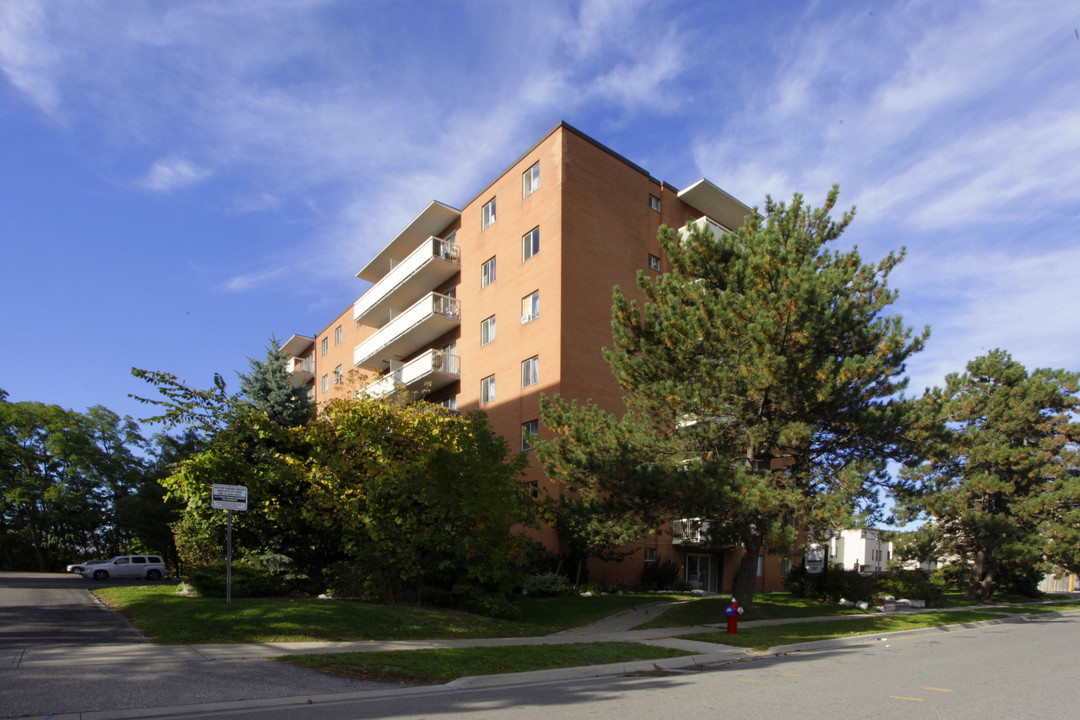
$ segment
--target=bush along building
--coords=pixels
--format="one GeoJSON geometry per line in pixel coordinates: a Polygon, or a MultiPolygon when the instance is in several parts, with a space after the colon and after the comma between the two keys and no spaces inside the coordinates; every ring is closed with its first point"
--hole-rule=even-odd
{"type": "MultiPolygon", "coordinates": [[[[715,234],[741,226],[751,209],[704,178],[680,191],[564,122],[549,131],[461,209],[434,200],[356,274],[371,285],[354,304],[314,337],[292,336],[285,346],[295,383],[307,385],[318,402],[355,391],[381,396],[406,391],[459,412],[484,410],[494,430],[531,456],[526,481],[540,492],[559,493],[535,459],[530,438],[546,436],[540,421],[540,395],[592,401],[613,413],[623,410],[622,393],[600,348],[611,345],[612,290],[617,284],[627,293],[635,292],[638,271],[660,274],[669,269],[657,239],[660,225],[681,229],[692,223],[708,223],[715,234]]],[[[622,562],[590,562],[589,580],[636,585],[666,562],[676,564],[680,578],[707,591],[730,592],[741,551],[710,544],[705,519],[673,519],[669,526],[625,548],[630,553],[622,562]]],[[[759,558],[758,590],[781,590],[788,559],[764,554],[759,558]]],[[[565,550],[549,528],[539,538],[550,551],[565,550]]]]}

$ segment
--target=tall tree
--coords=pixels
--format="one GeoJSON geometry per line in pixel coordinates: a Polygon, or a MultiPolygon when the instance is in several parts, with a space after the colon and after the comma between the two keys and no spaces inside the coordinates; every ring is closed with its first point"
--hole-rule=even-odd
{"type": "Polygon", "coordinates": [[[47,570],[83,555],[116,552],[129,548],[133,537],[118,509],[137,486],[143,471],[143,461],[137,453],[145,445],[134,422],[96,405],[83,414],[56,406],[33,402],[8,403],[5,394],[0,397],[0,542],[3,554],[0,562],[4,567],[47,570]]]}
{"type": "Polygon", "coordinates": [[[283,427],[293,427],[304,424],[312,416],[312,405],[305,387],[293,385],[290,381],[286,360],[276,339],[272,337],[265,358],[261,361],[249,358],[251,368],[249,373],[240,375],[242,392],[245,398],[258,409],[267,413],[271,420],[283,427]]]}
{"type": "Polygon", "coordinates": [[[1023,578],[1038,570],[1045,560],[1076,568],[1077,514],[1080,426],[1075,422],[1079,373],[1042,369],[1030,372],[1003,350],[995,350],[968,363],[965,373],[947,375],[945,387],[932,389],[919,401],[920,423],[927,446],[924,461],[905,470],[900,494],[909,518],[920,513],[932,518],[926,529],[939,556],[954,556],[970,567],[967,598],[990,600],[1002,578],[1023,578]]]}
{"type": "MultiPolygon", "coordinates": [[[[629,413],[623,424],[648,435],[657,450],[647,470],[604,479],[605,490],[637,499],[642,506],[678,507],[678,512],[712,519],[713,541],[740,545],[745,552],[737,571],[734,592],[740,603],[752,603],[758,556],[762,548],[791,546],[796,521],[822,527],[849,522],[852,513],[873,509],[877,495],[870,481],[886,480],[886,460],[906,452],[899,431],[905,423],[906,404],[897,396],[907,384],[903,376],[907,359],[922,348],[929,329],[914,338],[899,316],[886,314],[896,297],[885,281],[902,257],[891,253],[876,264],[864,264],[857,250],[841,251],[830,248],[853,219],[853,210],[837,221],[829,217],[839,193],[834,186],[821,209],[809,208],[798,194],[790,205],[767,198],[763,216],[753,213],[740,230],[715,237],[706,224],[694,223],[684,237],[663,227],[658,238],[674,269],[661,277],[639,272],[638,285],[646,300],[642,305],[615,289],[613,313],[613,348],[604,353],[625,393],[629,413]]],[[[545,424],[572,421],[545,416],[545,424]]]]}

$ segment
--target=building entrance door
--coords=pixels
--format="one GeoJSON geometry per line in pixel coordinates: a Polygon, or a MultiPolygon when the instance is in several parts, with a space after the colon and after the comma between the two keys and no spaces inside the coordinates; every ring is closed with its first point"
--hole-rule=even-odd
{"type": "Polygon", "coordinates": [[[717,555],[692,553],[686,555],[686,580],[703,590],[707,592],[718,592],[719,565],[717,555]]]}

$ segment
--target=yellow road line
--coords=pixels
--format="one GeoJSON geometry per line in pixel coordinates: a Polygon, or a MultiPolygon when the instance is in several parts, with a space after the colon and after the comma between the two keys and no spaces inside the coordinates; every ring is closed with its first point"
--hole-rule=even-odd
{"type": "Polygon", "coordinates": [[[921,698],[906,697],[900,696],[889,696],[893,699],[921,702],[925,700],[921,698]]]}
{"type": "Polygon", "coordinates": [[[784,673],[781,675],[788,677],[802,677],[802,674],[784,673]]]}
{"type": "Polygon", "coordinates": [[[743,682],[749,682],[760,683],[765,681],[754,679],[742,678],[738,679],[743,682]]]}
{"type": "Polygon", "coordinates": [[[953,692],[953,690],[951,689],[947,689],[932,687],[924,687],[921,689],[943,692],[953,692]]]}

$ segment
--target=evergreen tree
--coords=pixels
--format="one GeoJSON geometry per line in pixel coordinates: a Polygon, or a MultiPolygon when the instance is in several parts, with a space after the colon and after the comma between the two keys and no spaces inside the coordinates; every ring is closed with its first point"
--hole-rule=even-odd
{"type": "Polygon", "coordinates": [[[919,403],[920,425],[926,445],[924,462],[905,470],[906,481],[901,492],[908,518],[922,512],[933,520],[925,527],[939,556],[955,556],[970,568],[967,597],[973,600],[990,600],[997,586],[1011,579],[1017,591],[1035,592],[1029,577],[1047,561],[1076,569],[1080,456],[1080,426],[1075,421],[1079,373],[1042,369],[1030,373],[1003,350],[995,350],[968,363],[966,373],[947,375],[945,387],[929,390],[919,403]]]}
{"type": "Polygon", "coordinates": [[[293,385],[290,380],[285,356],[281,351],[279,343],[275,338],[271,338],[271,343],[268,347],[265,359],[261,361],[249,358],[251,369],[248,374],[240,374],[242,395],[256,408],[267,413],[271,420],[284,427],[294,427],[305,424],[311,418],[313,406],[304,387],[293,385]]]}
{"type": "MultiPolygon", "coordinates": [[[[853,211],[836,221],[829,217],[839,191],[834,186],[821,209],[809,208],[798,194],[790,205],[767,199],[763,217],[755,212],[738,231],[715,237],[705,224],[693,223],[684,238],[663,227],[658,238],[674,269],[659,277],[639,272],[638,285],[646,300],[642,305],[615,289],[613,313],[614,348],[604,353],[626,395],[628,415],[609,427],[622,428],[581,459],[587,469],[602,474],[604,490],[636,500],[643,511],[673,507],[678,514],[710,518],[714,543],[740,545],[745,551],[736,575],[735,595],[741,603],[751,603],[760,549],[791,547],[797,522],[820,527],[849,523],[853,513],[875,508],[876,489],[869,480],[886,481],[885,461],[907,451],[899,433],[905,422],[906,403],[896,396],[905,388],[905,360],[922,348],[929,330],[914,338],[899,316],[885,314],[897,294],[886,287],[887,276],[903,258],[892,253],[876,264],[864,264],[856,250],[842,252],[829,248],[852,221],[853,211]],[[638,468],[624,459],[648,446],[652,452],[638,468]]],[[[546,425],[565,437],[578,422],[572,409],[557,399],[543,416],[546,425]]]]}

